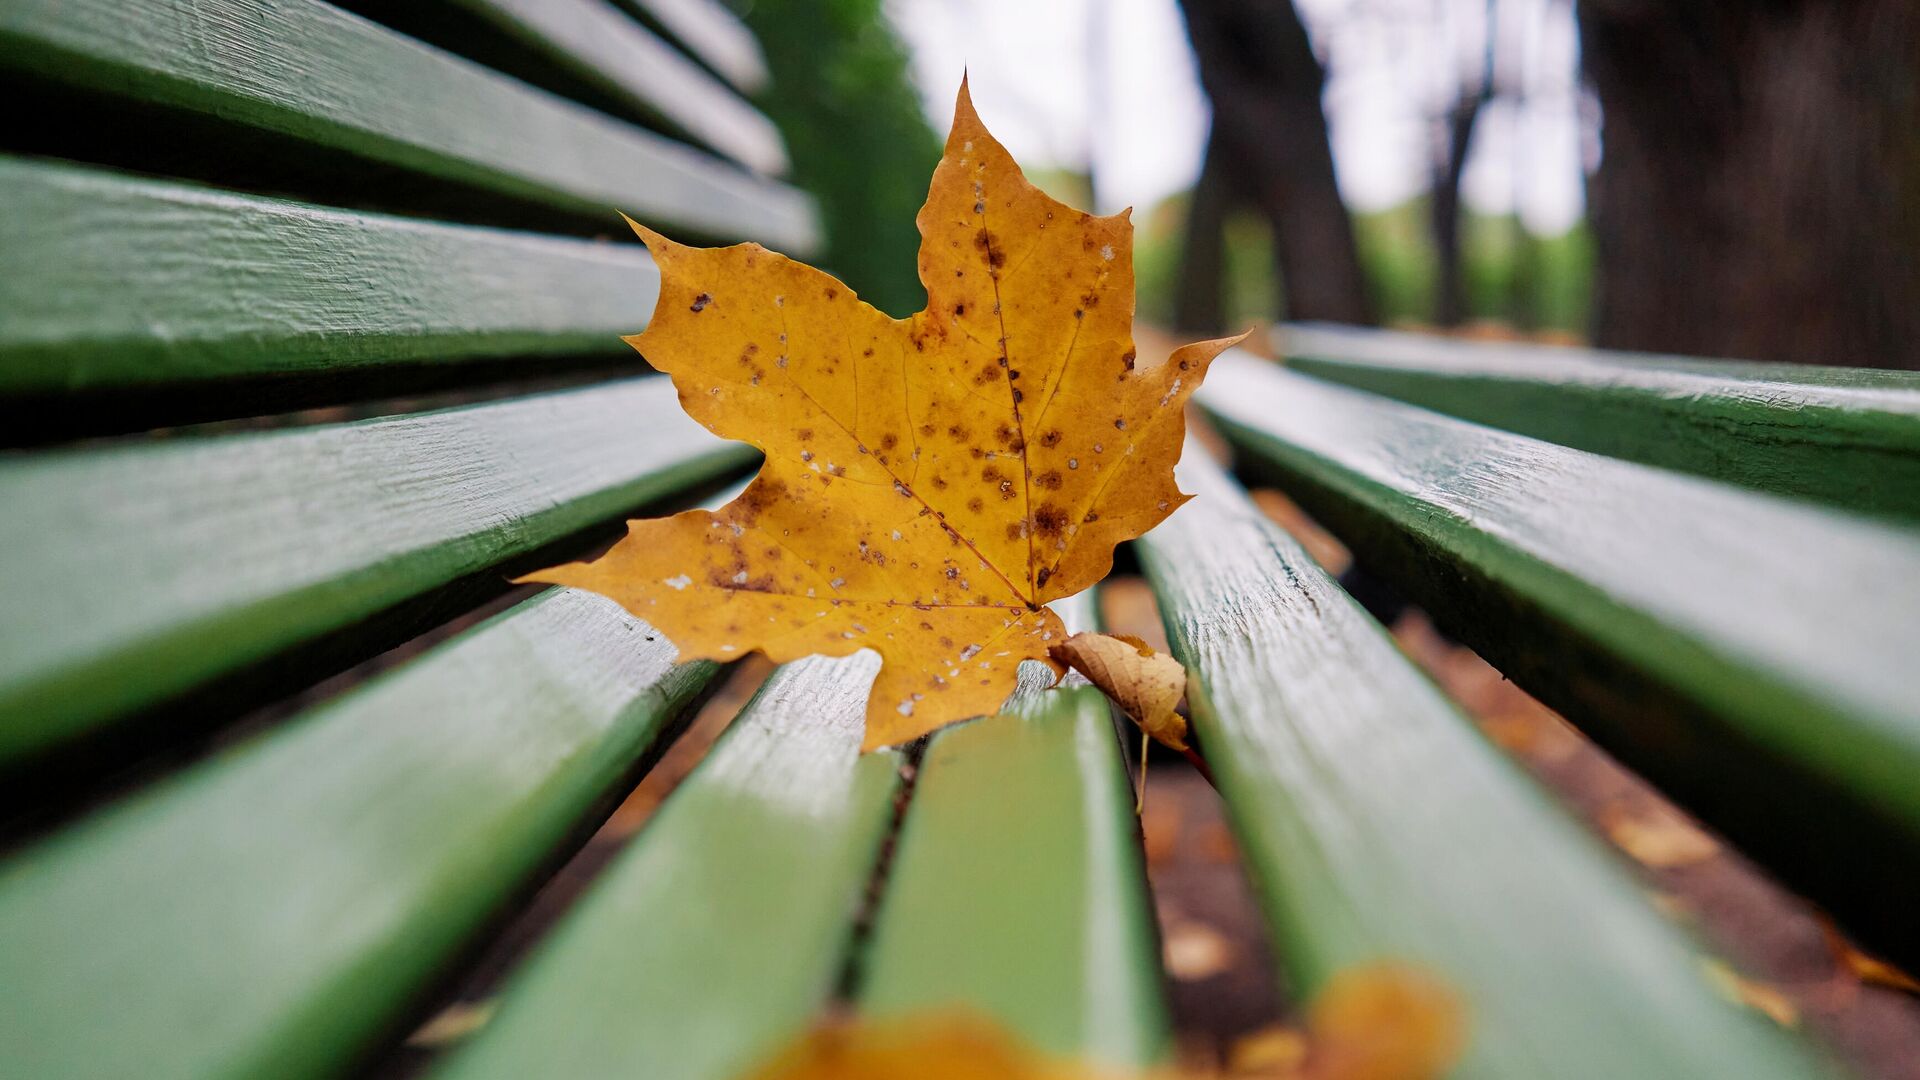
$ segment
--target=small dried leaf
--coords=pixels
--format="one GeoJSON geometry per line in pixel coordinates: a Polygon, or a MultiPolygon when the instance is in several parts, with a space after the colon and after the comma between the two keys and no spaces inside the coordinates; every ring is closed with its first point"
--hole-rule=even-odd
{"type": "Polygon", "coordinates": [[[1113,635],[1079,632],[1049,651],[1056,662],[1075,669],[1100,689],[1153,738],[1176,751],[1186,751],[1187,722],[1175,711],[1186,687],[1186,669],[1172,657],[1155,651],[1140,638],[1129,635],[1113,635]]]}

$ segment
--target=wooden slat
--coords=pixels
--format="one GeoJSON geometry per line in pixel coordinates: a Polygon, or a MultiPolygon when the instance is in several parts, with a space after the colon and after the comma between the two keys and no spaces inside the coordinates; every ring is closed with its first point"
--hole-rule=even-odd
{"type": "Polygon", "coordinates": [[[616,206],[641,219],[713,236],[749,238],[801,255],[817,238],[810,201],[795,190],[738,172],[699,152],[441,52],[317,0],[21,0],[0,7],[0,66],[108,94],[162,104],[293,137],[398,167],[609,221],[616,206]]]}
{"type": "Polygon", "coordinates": [[[349,372],[381,366],[440,364],[504,356],[632,353],[618,338],[645,325],[657,294],[658,271],[640,248],[333,210],[35,160],[0,157],[0,195],[10,210],[0,256],[0,394],[50,394],[349,372]]]}
{"type": "Polygon", "coordinates": [[[624,102],[665,121],[718,152],[762,173],[784,173],[789,163],[777,128],[725,85],[606,0],[455,0],[624,102]]]}
{"type": "Polygon", "coordinates": [[[0,579],[6,582],[7,618],[0,622],[0,761],[62,742],[112,718],[463,577],[751,460],[746,447],[719,442],[682,414],[667,379],[644,378],[490,405],[310,429],[35,455],[0,462],[0,579]]]}
{"type": "Polygon", "coordinates": [[[1181,486],[1199,496],[1138,543],[1176,654],[1188,667],[1193,728],[1220,788],[1270,924],[1289,985],[1310,994],[1341,968],[1388,958],[1421,966],[1457,988],[1471,1016],[1471,1051],[1458,1076],[1515,1078],[1670,1076],[1802,1077],[1822,1074],[1812,1055],[1764,1018],[1723,1001],[1705,977],[1691,943],[1652,909],[1625,869],[1486,741],[1396,649],[1389,636],[1195,447],[1181,464],[1181,486]]]}
{"type": "Polygon", "coordinates": [[[0,863],[0,1038],[9,1075],[43,1078],[333,1075],[378,1036],[459,951],[635,771],[718,669],[706,662],[675,667],[671,644],[608,600],[584,593],[554,589],[503,614],[373,683],[0,863]]]}
{"type": "MultiPolygon", "coordinates": [[[[1170,1025],[1162,994],[1158,942],[1125,766],[1105,697],[1074,675],[1069,688],[1046,690],[1051,674],[1031,663],[1005,713],[938,733],[921,763],[869,945],[860,964],[859,1008],[884,1017],[961,1007],[986,1016],[1045,1052],[1121,1066],[1159,1064],[1170,1048],[1170,1025]]],[[[1091,626],[1090,593],[1058,606],[1071,628],[1091,626]]]]}
{"type": "Polygon", "coordinates": [[[1597,453],[1699,474],[1743,486],[1827,502],[1849,510],[1920,520],[1920,373],[1706,360],[1519,344],[1452,341],[1431,336],[1323,326],[1289,326],[1276,331],[1276,345],[1297,370],[1467,419],[1597,453]]]}
{"type": "Polygon", "coordinates": [[[811,658],[779,669],[712,751],[507,986],[498,1014],[438,1075],[449,1077],[645,1077],[649,1080],[731,1080],[804,1030],[827,1001],[845,958],[852,920],[891,818],[900,757],[891,751],[859,754],[864,705],[878,659],[868,653],[844,659],[811,658]]]}
{"type": "Polygon", "coordinates": [[[629,7],[644,14],[710,68],[730,81],[743,92],[756,93],[765,88],[769,76],[764,55],[752,32],[726,5],[715,0],[621,0],[629,7]]]}
{"type": "Polygon", "coordinates": [[[1920,631],[1920,535],[1810,506],[1499,432],[1234,356],[1217,365],[1201,400],[1246,454],[1358,551],[1363,565],[1404,587],[1441,625],[1850,924],[1856,933],[1909,964],[1920,959],[1920,873],[1920,687],[1912,646],[1920,631]]]}

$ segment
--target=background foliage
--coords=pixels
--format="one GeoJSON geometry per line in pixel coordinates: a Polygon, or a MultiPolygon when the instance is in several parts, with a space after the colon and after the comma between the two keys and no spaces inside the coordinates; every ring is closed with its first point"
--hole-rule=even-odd
{"type": "Polygon", "coordinates": [[[926,120],[909,77],[907,52],[882,14],[881,0],[756,0],[737,7],[762,44],[772,77],[759,104],[782,130],[793,162],[792,180],[816,196],[829,243],[818,264],[844,279],[862,298],[898,318],[919,310],[925,301],[915,273],[918,236],[914,221],[940,153],[940,142],[926,120]]]}

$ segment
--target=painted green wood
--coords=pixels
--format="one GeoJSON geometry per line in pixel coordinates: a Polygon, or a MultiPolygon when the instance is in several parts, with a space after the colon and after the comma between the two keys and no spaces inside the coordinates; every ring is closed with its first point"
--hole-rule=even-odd
{"type": "Polygon", "coordinates": [[[580,591],[554,590],[536,597],[359,689],[0,863],[0,1037],[8,1073],[28,1078],[332,1076],[379,1036],[468,943],[634,771],[718,670],[707,662],[676,666],[671,644],[609,601],[580,591]]]}
{"type": "Polygon", "coordinates": [[[497,1015],[438,1075],[463,1080],[536,1077],[731,1080],[805,1030],[828,999],[845,959],[853,918],[890,822],[900,759],[893,751],[859,754],[865,699],[879,662],[872,653],[839,659],[812,658],[782,667],[654,818],[507,985],[497,1015]]]}
{"type": "Polygon", "coordinates": [[[801,255],[817,240],[811,203],[791,188],[737,171],[700,152],[426,46],[318,0],[16,0],[0,7],[0,67],[100,92],[151,101],[298,138],[395,166],[606,220],[613,228],[615,207],[671,231],[675,226],[708,235],[749,238],[801,255]]]}
{"type": "Polygon", "coordinates": [[[729,88],[606,0],[454,0],[626,103],[662,119],[716,151],[761,173],[784,173],[789,162],[777,128],[729,88]]]}
{"type": "Polygon", "coordinates": [[[1463,342],[1428,336],[1325,326],[1288,326],[1276,331],[1275,343],[1296,370],[1466,419],[1610,456],[1704,475],[1718,480],[1905,520],[1920,519],[1920,372],[1733,362],[1506,343],[1463,342]]]}
{"type": "Polygon", "coordinates": [[[1865,519],[1481,427],[1235,355],[1216,366],[1200,399],[1254,466],[1271,475],[1352,547],[1373,571],[1401,585],[1447,629],[1827,908],[1874,946],[1909,964],[1920,959],[1920,770],[1920,669],[1912,661],[1920,632],[1920,535],[1865,519]]]}
{"type": "Polygon", "coordinates": [[[113,718],[470,574],[751,460],[746,448],[714,439],[681,412],[665,378],[642,378],[488,405],[323,427],[15,457],[0,463],[0,581],[5,581],[7,618],[0,621],[0,761],[49,747],[113,718]]]}
{"type": "Polygon", "coordinates": [[[645,326],[657,294],[658,271],[640,248],[334,210],[28,159],[0,157],[0,198],[9,207],[0,262],[0,393],[57,393],[353,370],[400,364],[436,364],[519,355],[618,354],[629,349],[618,337],[645,326]]]}
{"type": "Polygon", "coordinates": [[[715,0],[621,0],[629,7],[642,13],[713,70],[744,92],[756,93],[765,88],[769,76],[764,55],[753,33],[726,5],[715,0]]]}
{"type": "Polygon", "coordinates": [[[1471,1049],[1455,1077],[1558,1078],[1725,1076],[1800,1078],[1825,1073],[1819,1057],[1763,1017],[1725,1002],[1705,978],[1691,941],[1650,907],[1629,871],[1484,738],[1397,649],[1388,635],[1196,448],[1179,469],[1182,487],[1198,497],[1136,544],[1158,596],[1174,653],[1190,670],[1188,697],[1195,735],[1213,771],[1262,902],[1288,984],[1312,992],[1343,967],[1388,959],[1420,965],[1457,988],[1471,1015],[1471,1049]]]}
{"type": "MultiPolygon", "coordinates": [[[[1148,896],[1132,790],[1105,696],[1074,674],[1067,689],[1047,690],[1052,675],[1037,663],[1024,665],[1019,689],[1002,714],[937,733],[918,770],[914,794],[898,838],[886,889],[861,966],[858,1000],[862,1010],[875,1015],[909,1015],[958,1005],[982,1013],[1046,1052],[1126,1066],[1156,1065],[1172,1045],[1162,989],[1155,916],[1148,896]]],[[[1072,629],[1091,626],[1091,593],[1056,605],[1072,629]]]]}

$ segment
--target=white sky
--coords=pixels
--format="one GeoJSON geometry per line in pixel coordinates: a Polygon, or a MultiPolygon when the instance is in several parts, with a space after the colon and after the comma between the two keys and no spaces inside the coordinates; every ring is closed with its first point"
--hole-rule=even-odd
{"type": "MultiPolygon", "coordinates": [[[[1133,204],[1143,212],[1168,195],[1190,187],[1196,175],[1207,128],[1207,109],[1176,0],[889,0],[887,9],[913,51],[914,75],[935,128],[944,132],[963,67],[970,70],[972,95],[986,122],[1024,164],[1084,169],[1092,161],[1100,212],[1133,204]]],[[[1296,0],[1330,76],[1325,98],[1342,194],[1355,210],[1378,210],[1397,204],[1426,188],[1440,117],[1463,85],[1477,85],[1483,65],[1486,6],[1473,0],[1296,0]]],[[[1484,213],[1518,209],[1531,230],[1549,236],[1570,227],[1583,213],[1583,170],[1598,161],[1597,108],[1578,91],[1576,38],[1570,0],[1499,0],[1495,82],[1505,95],[1481,114],[1463,182],[1463,200],[1484,213]]]]}

